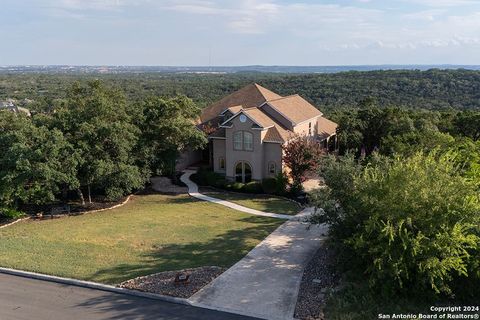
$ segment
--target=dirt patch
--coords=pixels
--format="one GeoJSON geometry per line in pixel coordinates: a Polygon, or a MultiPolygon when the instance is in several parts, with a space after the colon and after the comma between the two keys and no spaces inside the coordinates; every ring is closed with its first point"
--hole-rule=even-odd
{"type": "Polygon", "coordinates": [[[339,281],[339,276],[335,271],[334,264],[335,252],[326,245],[320,248],[313,257],[305,269],[300,288],[295,311],[295,318],[306,320],[321,320],[325,319],[323,310],[325,305],[326,294],[337,286],[339,281]]]}
{"type": "Polygon", "coordinates": [[[226,269],[220,267],[210,266],[208,267],[201,267],[176,271],[171,271],[163,272],[141,277],[126,281],[120,284],[119,287],[147,292],[183,298],[188,298],[194,294],[213,280],[226,270],[226,269]],[[188,283],[175,283],[176,274],[184,274],[189,275],[188,283]]]}
{"type": "Polygon", "coordinates": [[[152,177],[151,179],[152,189],[158,192],[168,194],[185,194],[188,192],[188,188],[184,186],[180,186],[176,184],[172,183],[171,179],[167,177],[152,177]]]}

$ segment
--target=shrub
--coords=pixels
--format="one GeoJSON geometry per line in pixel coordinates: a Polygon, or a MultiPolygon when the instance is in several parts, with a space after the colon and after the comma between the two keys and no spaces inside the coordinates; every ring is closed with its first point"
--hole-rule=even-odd
{"type": "Polygon", "coordinates": [[[204,186],[212,186],[216,187],[223,186],[222,181],[224,181],[224,177],[221,174],[217,173],[205,168],[200,168],[200,169],[195,176],[192,176],[199,185],[204,186]]]}
{"type": "Polygon", "coordinates": [[[284,195],[287,193],[288,179],[287,175],[283,172],[279,172],[276,176],[275,179],[276,181],[275,194],[280,195],[284,195]]]}
{"type": "Polygon", "coordinates": [[[15,210],[16,209],[6,208],[0,208],[0,220],[11,220],[20,218],[24,216],[25,215],[23,212],[15,210]]]}
{"type": "Polygon", "coordinates": [[[246,184],[245,184],[244,188],[244,192],[249,193],[262,193],[263,191],[262,186],[260,182],[253,181],[246,184]]]}
{"type": "MultiPolygon", "coordinates": [[[[461,167],[455,163],[455,155],[448,153],[444,155],[417,153],[411,157],[390,159],[378,158],[361,170],[351,160],[340,162],[325,163],[324,175],[328,188],[318,191],[322,196],[319,204],[324,210],[322,216],[331,226],[331,237],[344,248],[356,269],[357,273],[368,275],[371,286],[391,292],[420,293],[427,295],[443,293],[450,294],[455,287],[454,280],[466,279],[478,285],[471,287],[478,291],[480,269],[474,258],[479,256],[480,244],[480,197],[473,183],[461,175],[461,167]]],[[[452,292],[457,295],[461,292],[452,292]]]]}
{"type": "Polygon", "coordinates": [[[269,178],[262,180],[262,187],[264,192],[269,194],[273,194],[276,192],[277,186],[277,180],[274,178],[269,178]]]}
{"type": "Polygon", "coordinates": [[[234,191],[240,192],[244,190],[245,184],[239,182],[235,182],[235,183],[228,185],[228,189],[230,189],[234,191]]]}

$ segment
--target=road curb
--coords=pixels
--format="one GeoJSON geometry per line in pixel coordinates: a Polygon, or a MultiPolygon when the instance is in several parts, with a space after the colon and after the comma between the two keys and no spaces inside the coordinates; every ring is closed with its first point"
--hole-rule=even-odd
{"type": "Polygon", "coordinates": [[[92,282],[60,277],[13,269],[0,267],[0,273],[23,277],[33,279],[58,283],[63,284],[72,285],[80,287],[99,290],[109,292],[145,298],[190,306],[194,306],[186,299],[180,298],[157,294],[138,291],[92,282]]]}

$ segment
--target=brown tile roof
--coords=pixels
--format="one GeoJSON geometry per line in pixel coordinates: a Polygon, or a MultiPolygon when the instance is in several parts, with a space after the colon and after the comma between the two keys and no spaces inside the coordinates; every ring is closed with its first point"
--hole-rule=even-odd
{"type": "Polygon", "coordinates": [[[336,133],[336,130],[338,126],[339,125],[330,120],[323,117],[320,117],[317,122],[318,138],[321,140],[325,139],[331,136],[336,133]]]}
{"type": "Polygon", "coordinates": [[[294,124],[297,124],[318,116],[324,115],[316,108],[307,101],[298,95],[293,95],[286,97],[268,101],[267,104],[273,108],[294,124]]]}
{"type": "Polygon", "coordinates": [[[291,131],[282,127],[283,126],[277,125],[276,126],[269,128],[266,133],[264,138],[264,142],[273,142],[282,143],[282,144],[288,141],[292,138],[293,138],[295,134],[291,131]]]}
{"type": "Polygon", "coordinates": [[[236,114],[238,112],[243,109],[243,106],[239,105],[240,106],[233,106],[228,108],[227,110],[231,112],[232,114],[236,114]]]}
{"type": "Polygon", "coordinates": [[[250,84],[238,90],[223,98],[219,101],[202,110],[199,123],[203,123],[212,120],[226,109],[235,106],[241,105],[245,108],[254,107],[258,107],[268,100],[273,100],[281,98],[281,96],[255,83],[254,84],[250,84]]]}
{"type": "Polygon", "coordinates": [[[258,108],[249,108],[242,111],[255,122],[259,124],[261,127],[266,128],[273,126],[277,124],[271,117],[264,112],[258,108]]]}

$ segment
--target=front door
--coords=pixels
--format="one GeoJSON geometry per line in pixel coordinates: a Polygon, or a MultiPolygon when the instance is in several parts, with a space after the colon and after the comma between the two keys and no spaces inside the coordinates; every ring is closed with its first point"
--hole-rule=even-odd
{"type": "Polygon", "coordinates": [[[235,173],[235,178],[236,182],[240,182],[245,183],[251,182],[252,178],[252,170],[250,165],[246,162],[240,162],[236,164],[235,173]]]}

